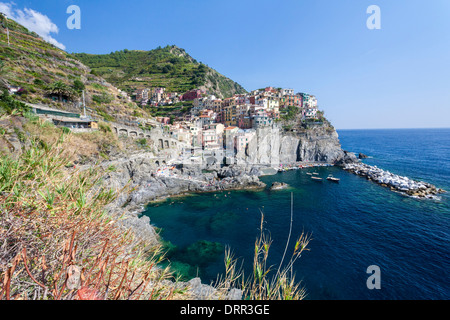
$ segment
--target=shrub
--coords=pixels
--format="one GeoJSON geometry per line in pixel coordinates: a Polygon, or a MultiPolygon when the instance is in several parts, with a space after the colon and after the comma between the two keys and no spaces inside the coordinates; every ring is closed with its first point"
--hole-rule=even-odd
{"type": "Polygon", "coordinates": [[[32,109],[29,107],[24,103],[15,99],[6,91],[4,91],[0,96],[0,113],[2,112],[8,114],[23,114],[28,112],[32,109]]]}
{"type": "Polygon", "coordinates": [[[114,98],[110,95],[104,92],[100,95],[94,95],[92,96],[92,100],[100,104],[103,103],[110,103],[113,99],[114,98]]]}
{"type": "Polygon", "coordinates": [[[145,138],[141,138],[137,140],[136,139],[136,143],[139,147],[143,148],[146,148],[148,146],[147,141],[145,138]]]}

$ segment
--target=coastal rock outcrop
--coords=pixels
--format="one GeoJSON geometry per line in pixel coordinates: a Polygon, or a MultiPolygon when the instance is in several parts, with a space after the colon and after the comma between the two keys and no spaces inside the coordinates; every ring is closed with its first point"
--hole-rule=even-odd
{"type": "Polygon", "coordinates": [[[270,190],[280,190],[288,188],[290,186],[286,183],[282,182],[273,182],[270,188],[270,190]]]}
{"type": "Polygon", "coordinates": [[[368,158],[368,156],[362,153],[359,153],[358,156],[359,159],[364,159],[368,158]]]}
{"type": "Polygon", "coordinates": [[[342,150],[336,130],[332,127],[328,126],[323,126],[306,129],[300,128],[295,131],[286,132],[282,129],[278,127],[270,127],[260,128],[256,130],[256,134],[249,142],[246,151],[237,154],[237,163],[241,165],[266,165],[277,166],[284,164],[299,162],[321,162],[333,164],[344,160],[348,162],[357,160],[355,156],[351,158],[342,150]]]}

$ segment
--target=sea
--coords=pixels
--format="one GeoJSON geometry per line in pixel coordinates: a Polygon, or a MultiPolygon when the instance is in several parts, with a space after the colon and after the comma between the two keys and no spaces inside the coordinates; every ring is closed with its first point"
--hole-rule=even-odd
{"type": "Polygon", "coordinates": [[[263,232],[272,240],[268,262],[273,270],[277,270],[289,239],[287,255],[283,264],[288,260],[296,239],[302,232],[312,237],[307,249],[295,263],[293,269],[296,281],[307,291],[306,300],[433,300],[450,299],[450,227],[450,128],[440,129],[407,129],[337,130],[343,150],[369,155],[363,162],[412,179],[428,182],[449,192],[442,194],[436,199],[415,199],[396,192],[337,167],[317,167],[283,172],[260,178],[269,186],[275,181],[288,183],[290,187],[284,190],[232,191],[193,194],[185,197],[170,198],[161,203],[150,203],[143,212],[150,217],[151,224],[158,228],[168,250],[167,258],[184,280],[199,276],[207,284],[214,282],[224,270],[224,253],[226,248],[232,252],[245,276],[251,274],[255,241],[261,233],[261,219],[263,215],[263,232]],[[324,178],[323,182],[312,181],[310,172],[324,178]],[[325,179],[330,174],[340,179],[339,184],[325,179]],[[289,236],[292,215],[291,238],[289,236]]]}

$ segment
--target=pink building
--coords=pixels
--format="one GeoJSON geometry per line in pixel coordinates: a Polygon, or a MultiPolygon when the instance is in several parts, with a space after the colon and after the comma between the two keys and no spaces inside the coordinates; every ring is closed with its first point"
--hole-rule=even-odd
{"type": "Polygon", "coordinates": [[[245,148],[246,150],[248,144],[253,137],[256,133],[253,131],[240,130],[235,137],[235,145],[236,151],[237,153],[245,151],[245,148]]]}

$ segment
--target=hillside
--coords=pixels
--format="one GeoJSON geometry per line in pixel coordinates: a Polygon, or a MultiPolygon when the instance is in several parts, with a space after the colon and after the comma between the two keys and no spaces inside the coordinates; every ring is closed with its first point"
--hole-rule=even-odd
{"type": "Polygon", "coordinates": [[[241,85],[222,75],[213,69],[203,64],[198,62],[185,52],[185,50],[176,46],[167,46],[163,48],[159,47],[150,51],[128,50],[123,50],[101,55],[81,53],[72,54],[78,59],[93,69],[95,73],[101,76],[114,85],[130,94],[137,88],[165,87],[167,91],[182,93],[195,88],[200,88],[204,89],[209,93],[222,98],[229,97],[235,94],[246,93],[246,91],[241,85]]]}
{"type": "Polygon", "coordinates": [[[45,41],[35,33],[30,31],[14,21],[0,16],[0,88],[14,87],[19,91],[15,94],[16,98],[27,103],[47,105],[58,109],[81,113],[82,91],[85,90],[85,100],[88,108],[87,113],[96,118],[110,121],[127,122],[137,122],[140,117],[145,118],[150,117],[148,113],[139,107],[115,87],[107,82],[102,78],[92,73],[90,68],[79,61],[73,56],[45,41]],[[6,26],[8,26],[10,37],[10,45],[7,41],[6,26]]]}

